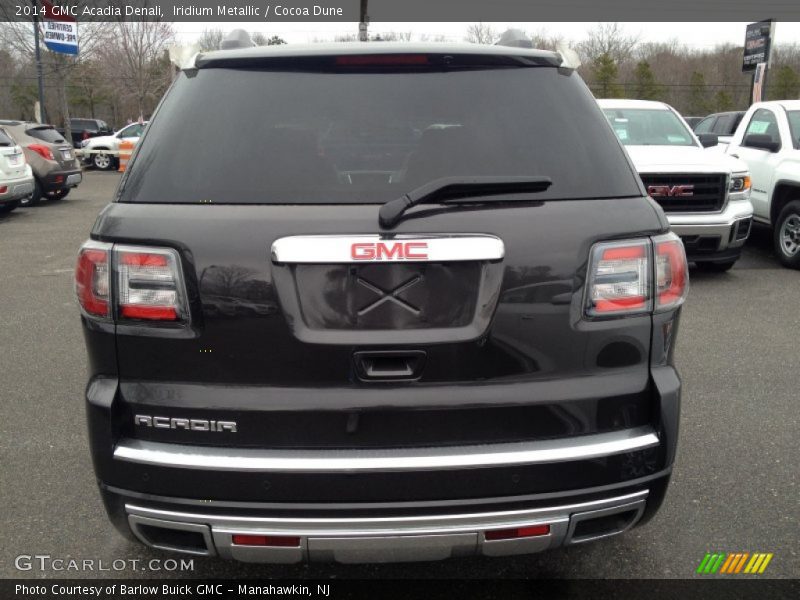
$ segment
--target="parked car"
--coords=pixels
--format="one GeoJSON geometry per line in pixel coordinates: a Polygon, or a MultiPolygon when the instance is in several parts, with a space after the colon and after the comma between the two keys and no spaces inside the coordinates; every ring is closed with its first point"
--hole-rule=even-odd
{"type": "Polygon", "coordinates": [[[110,135],[90,138],[81,143],[81,152],[84,163],[100,170],[116,169],[119,165],[119,145],[122,140],[137,143],[148,123],[133,123],[110,135]]]}
{"type": "Polygon", "coordinates": [[[703,120],[703,117],[688,116],[684,116],[683,118],[684,120],[690,128],[694,129],[694,128],[697,124],[703,120]]]}
{"type": "MultiPolygon", "coordinates": [[[[90,118],[70,118],[71,140],[72,146],[79,149],[81,142],[93,137],[109,135],[114,132],[104,120],[90,118]]],[[[65,129],[59,128],[56,130],[63,136],[65,136],[65,129]]]]}
{"type": "Polygon", "coordinates": [[[34,184],[32,171],[26,160],[22,149],[4,128],[0,126],[0,213],[6,213],[15,209],[21,200],[25,199],[33,193],[34,184]]]}
{"type": "Polygon", "coordinates": [[[50,200],[61,200],[75,187],[80,184],[82,177],[80,166],[74,155],[74,150],[53,126],[21,121],[0,121],[0,125],[9,132],[22,148],[28,163],[32,169],[34,177],[33,195],[20,200],[20,206],[29,206],[37,204],[44,197],[50,200]]]}
{"type": "MultiPolygon", "coordinates": [[[[689,259],[701,268],[718,271],[729,270],[738,259],[750,231],[753,209],[750,203],[750,174],[745,163],[722,153],[704,152],[703,145],[675,110],[667,104],[652,101],[608,99],[598,101],[614,130],[628,151],[650,196],[662,206],[673,230],[683,241],[689,259]]],[[[712,133],[702,136],[707,145],[715,141],[712,133]]]]}
{"type": "Polygon", "coordinates": [[[751,198],[756,220],[772,227],[775,253],[784,266],[800,270],[800,99],[757,103],[750,107],[735,133],[726,152],[746,162],[752,174],[753,185],[751,198]]]}
{"type": "Polygon", "coordinates": [[[560,54],[520,47],[388,43],[247,47],[204,53],[179,73],[138,146],[115,194],[80,251],[75,278],[89,360],[86,400],[94,468],[109,517],[123,534],[154,548],[258,562],[435,560],[455,556],[520,554],[617,535],[651,518],[664,499],[676,450],[681,386],[671,359],[688,280],[684,249],[657,203],[648,197],[635,170],[575,67],[560,54]],[[382,153],[395,135],[405,152],[382,153]]]}
{"type": "Polygon", "coordinates": [[[713,134],[717,136],[718,140],[717,150],[724,150],[727,145],[730,141],[746,111],[729,111],[727,112],[715,113],[701,120],[698,124],[694,126],[694,130],[697,135],[706,134],[713,134]]]}

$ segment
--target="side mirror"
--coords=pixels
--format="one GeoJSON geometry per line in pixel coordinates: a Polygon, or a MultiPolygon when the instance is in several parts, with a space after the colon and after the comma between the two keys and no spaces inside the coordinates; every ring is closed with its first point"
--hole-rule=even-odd
{"type": "Polygon", "coordinates": [[[750,134],[745,137],[742,146],[764,150],[773,153],[779,151],[782,145],[777,141],[773,140],[771,136],[763,134],[750,134]]]}
{"type": "Polygon", "coordinates": [[[704,148],[712,147],[718,145],[719,141],[717,134],[707,133],[701,133],[696,135],[704,148]]]}

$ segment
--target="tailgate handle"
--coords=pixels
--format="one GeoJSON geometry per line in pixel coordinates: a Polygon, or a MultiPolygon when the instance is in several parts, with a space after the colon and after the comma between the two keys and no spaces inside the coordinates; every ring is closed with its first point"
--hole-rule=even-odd
{"type": "Polygon", "coordinates": [[[356,351],[353,356],[357,375],[362,381],[407,381],[419,379],[425,364],[426,352],[419,350],[411,351],[356,351]]]}

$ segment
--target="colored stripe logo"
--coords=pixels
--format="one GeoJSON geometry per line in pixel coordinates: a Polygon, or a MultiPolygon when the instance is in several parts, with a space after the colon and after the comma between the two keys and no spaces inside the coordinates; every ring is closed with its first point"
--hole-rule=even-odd
{"type": "Polygon", "coordinates": [[[755,553],[740,552],[736,553],[706,553],[695,573],[702,574],[763,574],[773,557],[773,553],[755,553]]]}

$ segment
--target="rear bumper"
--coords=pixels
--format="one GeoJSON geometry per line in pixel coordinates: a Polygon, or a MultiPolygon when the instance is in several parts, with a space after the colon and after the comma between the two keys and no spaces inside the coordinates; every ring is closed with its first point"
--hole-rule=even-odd
{"type": "Polygon", "coordinates": [[[70,170],[55,170],[48,173],[41,180],[42,191],[46,193],[63,189],[75,187],[81,183],[82,179],[82,171],[79,169],[74,169],[70,170]]]}
{"type": "Polygon", "coordinates": [[[0,189],[6,188],[6,192],[0,192],[0,203],[4,203],[14,201],[27,196],[33,192],[33,176],[28,176],[17,179],[2,182],[0,189]]]}
{"type": "Polygon", "coordinates": [[[749,235],[753,214],[752,206],[749,200],[728,201],[723,212],[714,214],[692,214],[666,213],[671,229],[683,240],[688,259],[695,262],[736,260],[749,235]]]}
{"type": "Polygon", "coordinates": [[[663,500],[676,448],[681,384],[672,366],[650,368],[652,411],[650,424],[604,432],[521,442],[427,448],[273,449],[168,443],[117,436],[120,412],[112,409],[121,396],[117,379],[93,379],[87,390],[87,408],[95,469],[109,516],[121,532],[153,547],[248,561],[283,562],[330,560],[349,562],[427,560],[474,554],[497,555],[528,553],[620,533],[652,516],[663,500]],[[486,530],[549,525],[547,534],[517,539],[486,540],[486,530]],[[289,546],[246,546],[232,543],[234,534],[299,538],[289,546]]]}
{"type": "Polygon", "coordinates": [[[254,516],[156,508],[137,501],[124,502],[123,509],[130,530],[142,543],[155,548],[202,556],[215,556],[247,562],[291,563],[309,561],[333,561],[346,563],[428,561],[468,555],[502,556],[537,552],[561,546],[586,542],[622,533],[635,525],[645,514],[649,493],[648,488],[633,492],[580,502],[553,502],[548,505],[525,509],[476,512],[465,511],[445,514],[421,514],[408,516],[316,517],[292,517],[254,516]],[[236,543],[233,536],[267,536],[264,546],[236,543]],[[535,535],[501,538],[520,528],[536,528],[535,535]]]}

